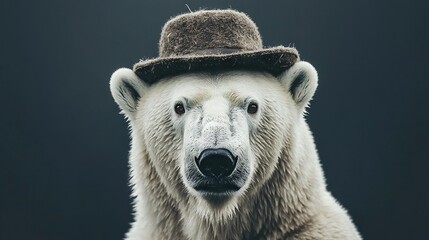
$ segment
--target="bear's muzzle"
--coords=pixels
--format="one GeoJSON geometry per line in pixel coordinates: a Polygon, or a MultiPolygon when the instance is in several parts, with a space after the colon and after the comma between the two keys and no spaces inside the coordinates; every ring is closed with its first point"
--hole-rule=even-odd
{"type": "Polygon", "coordinates": [[[204,176],[216,178],[221,178],[229,176],[234,170],[237,162],[238,156],[234,157],[232,153],[228,150],[223,148],[215,149],[209,148],[211,149],[205,149],[196,160],[198,168],[204,176]]]}

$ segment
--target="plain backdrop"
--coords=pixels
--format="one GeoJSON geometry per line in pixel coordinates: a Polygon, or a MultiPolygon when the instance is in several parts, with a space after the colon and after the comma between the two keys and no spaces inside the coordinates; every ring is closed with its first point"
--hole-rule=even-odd
{"type": "Polygon", "coordinates": [[[186,3],[192,10],[222,8],[232,8],[245,12],[256,22],[262,35],[265,46],[290,45],[298,48],[302,59],[313,64],[319,72],[319,87],[309,110],[308,122],[313,132],[327,180],[329,190],[347,208],[364,239],[427,239],[429,190],[429,123],[428,34],[427,1],[371,0],[349,1],[292,0],[238,1],[181,0],[159,1],[129,0],[125,1],[93,0],[78,1],[52,0],[31,1],[1,0],[0,57],[0,239],[121,239],[132,221],[130,191],[128,184],[127,156],[129,148],[129,139],[127,126],[111,96],[108,84],[111,73],[121,67],[130,67],[141,58],[157,57],[158,53],[158,40],[162,26],[170,17],[187,11],[186,3]]]}

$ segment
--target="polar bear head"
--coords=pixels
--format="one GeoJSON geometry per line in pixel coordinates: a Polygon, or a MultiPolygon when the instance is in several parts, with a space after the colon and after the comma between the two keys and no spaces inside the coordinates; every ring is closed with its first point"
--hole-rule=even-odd
{"type": "Polygon", "coordinates": [[[119,69],[112,76],[110,84],[112,95],[129,122],[132,136],[132,146],[130,160],[132,182],[136,197],[143,191],[149,195],[164,191],[181,208],[193,209],[203,216],[216,217],[229,217],[245,198],[254,196],[276,169],[277,164],[296,127],[303,123],[305,109],[317,88],[317,74],[314,68],[308,63],[300,61],[278,76],[274,76],[268,73],[255,71],[216,71],[187,73],[163,79],[152,85],[145,84],[131,69],[119,69]],[[151,181],[159,181],[155,186],[151,185],[151,181]]]}

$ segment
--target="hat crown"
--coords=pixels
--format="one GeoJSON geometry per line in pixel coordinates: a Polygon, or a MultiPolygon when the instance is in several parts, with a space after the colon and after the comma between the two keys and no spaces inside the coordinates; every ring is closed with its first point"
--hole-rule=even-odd
{"type": "Polygon", "coordinates": [[[246,14],[232,10],[202,10],[196,12],[179,15],[169,20],[163,27],[159,44],[159,53],[160,57],[170,57],[195,54],[204,53],[208,50],[230,49],[236,51],[251,51],[263,49],[262,41],[256,25],[246,14]]]}

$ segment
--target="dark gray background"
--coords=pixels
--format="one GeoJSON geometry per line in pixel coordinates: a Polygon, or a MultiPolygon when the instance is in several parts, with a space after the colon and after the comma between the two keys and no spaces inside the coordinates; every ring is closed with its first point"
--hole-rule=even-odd
{"type": "Polygon", "coordinates": [[[429,190],[428,181],[429,150],[428,37],[427,1],[382,0],[337,1],[304,0],[296,1],[179,1],[139,1],[135,0],[119,1],[73,1],[57,0],[35,1],[1,0],[0,135],[0,239],[120,239],[127,230],[131,220],[130,191],[127,185],[127,156],[129,141],[126,124],[110,94],[108,84],[111,73],[119,67],[130,67],[140,58],[157,56],[157,43],[162,26],[169,17],[186,11],[185,2],[194,10],[204,7],[209,8],[234,8],[248,13],[258,25],[266,46],[286,45],[293,44],[300,51],[302,59],[311,62],[319,72],[320,84],[309,111],[308,121],[313,131],[327,179],[329,189],[349,211],[365,239],[427,239],[429,190]]]}

